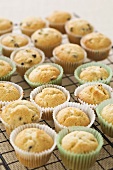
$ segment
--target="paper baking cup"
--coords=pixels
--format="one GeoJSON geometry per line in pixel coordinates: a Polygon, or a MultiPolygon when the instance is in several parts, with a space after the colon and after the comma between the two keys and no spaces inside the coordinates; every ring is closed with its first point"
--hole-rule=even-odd
{"type": "Polygon", "coordinates": [[[66,167],[72,170],[88,170],[95,162],[99,154],[103,144],[103,139],[100,133],[97,131],[93,129],[86,127],[78,127],[72,126],[74,127],[71,127],[61,130],[57,136],[57,146],[60,153],[61,158],[63,162],[66,167]],[[65,136],[69,133],[74,131],[85,131],[90,133],[94,135],[98,142],[98,147],[94,151],[87,153],[82,154],[78,154],[68,151],[66,151],[66,150],[62,148],[61,143],[62,140],[64,136],[65,136]]]}
{"type": "Polygon", "coordinates": [[[110,49],[111,51],[112,44],[109,45],[111,46],[106,47],[108,48],[98,50],[94,50],[89,48],[85,46],[84,41],[85,43],[85,38],[87,35],[83,37],[80,42],[81,46],[84,48],[87,53],[87,57],[90,59],[97,61],[100,61],[106,59],[109,55],[110,49]]]}
{"type": "MultiPolygon", "coordinates": [[[[18,90],[20,94],[20,98],[18,99],[17,100],[19,100],[23,98],[23,91],[22,87],[14,83],[7,81],[0,81],[0,83],[7,83],[12,85],[18,90]]],[[[12,101],[0,101],[0,108],[1,108],[12,102],[12,101]]],[[[13,102],[14,101],[15,101],[14,99],[13,102]]]]}
{"type": "MultiPolygon", "coordinates": [[[[29,67],[19,64],[14,61],[15,56],[20,50],[24,49],[24,50],[30,49],[28,47],[26,47],[24,48],[18,49],[13,51],[11,54],[10,59],[11,57],[11,60],[15,62],[17,68],[17,72],[23,77],[26,71],[30,68],[32,67],[29,67]]],[[[41,50],[34,47],[30,47],[31,50],[32,49],[33,49],[40,53],[40,54],[42,58],[43,59],[39,62],[41,63],[36,63],[39,64],[43,63],[45,59],[45,55],[44,54],[42,50],[41,52],[41,50]]]]}
{"type": "Polygon", "coordinates": [[[81,104],[85,104],[88,105],[93,109],[95,109],[97,105],[96,103],[96,105],[92,104],[89,104],[85,102],[78,97],[78,94],[86,87],[92,85],[90,86],[94,85],[93,86],[100,84],[101,85],[109,92],[110,98],[113,98],[113,92],[112,88],[108,85],[107,85],[103,83],[94,82],[90,83],[86,83],[77,87],[75,90],[74,94],[77,99],[81,104]]]}
{"type": "Polygon", "coordinates": [[[112,123],[108,123],[101,115],[101,112],[103,108],[109,104],[113,104],[113,99],[109,99],[105,101],[104,101],[96,107],[96,111],[100,125],[103,132],[108,135],[108,136],[113,138],[113,124],[112,123]]]}
{"type": "Polygon", "coordinates": [[[80,104],[79,103],[71,102],[67,102],[55,108],[53,112],[53,118],[55,126],[56,133],[57,132],[58,132],[63,129],[66,128],[67,128],[67,127],[63,125],[58,122],[56,117],[58,113],[58,112],[67,107],[72,107],[77,108],[81,110],[87,115],[90,120],[90,124],[86,127],[91,127],[95,120],[95,116],[94,112],[89,106],[80,104]]]}
{"type": "Polygon", "coordinates": [[[85,50],[83,50],[84,54],[84,58],[82,60],[72,63],[74,62],[64,61],[62,60],[57,57],[55,53],[55,48],[53,51],[54,62],[57,64],[61,65],[63,68],[65,74],[73,74],[76,68],[82,64],[85,60],[87,56],[87,52],[86,54],[85,50]]]}
{"type": "Polygon", "coordinates": [[[63,69],[60,65],[55,64],[51,63],[42,63],[44,64],[39,64],[34,66],[28,70],[26,72],[24,76],[25,79],[28,84],[33,88],[35,88],[42,85],[47,84],[52,84],[61,85],[62,83],[63,69]],[[29,80],[29,75],[33,70],[39,66],[42,65],[51,65],[57,68],[60,72],[59,76],[54,80],[51,81],[47,83],[43,83],[37,82],[38,83],[32,82],[29,80]]]}
{"type": "Polygon", "coordinates": [[[0,56],[0,60],[7,61],[5,62],[9,63],[12,68],[12,70],[6,75],[2,77],[0,77],[0,81],[10,81],[11,77],[14,73],[16,71],[16,67],[15,63],[8,58],[4,56],[0,56]]]}
{"type": "MultiPolygon", "coordinates": [[[[38,93],[42,92],[43,89],[46,88],[50,87],[59,89],[60,90],[65,94],[67,98],[66,102],[68,102],[70,99],[70,95],[69,91],[67,91],[64,87],[56,85],[48,84],[44,85],[43,85],[36,88],[32,91],[31,90],[30,97],[30,101],[34,103],[37,103],[35,101],[35,97],[38,93]]],[[[49,120],[53,120],[53,115],[52,117],[53,111],[55,108],[56,107],[48,107],[46,108],[38,106],[41,108],[42,112],[42,119],[49,120]]]]}
{"type": "MultiPolygon", "coordinates": [[[[15,127],[13,124],[11,125],[4,121],[0,115],[0,119],[4,126],[6,130],[8,136],[10,136],[10,133],[16,128],[17,128],[17,126],[15,127]]],[[[42,116],[42,112],[40,108],[38,107],[39,106],[34,103],[32,103],[34,106],[35,104],[35,107],[39,110],[40,116],[39,114],[39,119],[38,119],[34,122],[30,122],[32,123],[36,123],[40,121],[42,116]]],[[[8,106],[4,106],[2,109],[2,110],[6,108],[4,107],[6,107],[8,106]]],[[[9,105],[9,104],[8,103],[8,105],[9,105]]],[[[27,122],[26,121],[26,123],[27,123],[27,122]]],[[[20,124],[20,126],[21,126],[21,125],[20,124]]]]}
{"type": "Polygon", "coordinates": [[[13,146],[16,153],[18,160],[19,158],[20,163],[21,163],[25,166],[31,168],[35,168],[46,164],[48,161],[51,155],[51,154],[55,148],[56,144],[56,135],[55,131],[50,128],[46,125],[34,124],[28,124],[20,126],[13,131],[10,136],[10,141],[12,145],[13,146]],[[15,145],[15,139],[19,132],[20,132],[25,129],[27,128],[37,128],[43,130],[49,135],[51,136],[54,141],[54,142],[53,146],[49,149],[41,152],[40,153],[28,152],[23,150],[19,148],[15,145]]]}
{"type": "Polygon", "coordinates": [[[103,68],[107,71],[109,75],[108,78],[102,80],[100,79],[97,81],[91,81],[93,82],[97,82],[101,83],[110,84],[110,82],[112,78],[113,73],[111,68],[108,66],[102,63],[98,62],[92,62],[90,63],[84,64],[78,67],[77,68],[74,73],[74,76],[79,83],[82,84],[87,83],[87,82],[81,79],[80,78],[80,74],[82,71],[83,70],[88,67],[91,66],[98,66],[103,68]]]}
{"type": "Polygon", "coordinates": [[[8,35],[16,35],[14,36],[18,35],[21,35],[27,39],[28,40],[28,44],[24,46],[18,48],[21,49],[19,48],[28,47],[26,46],[30,45],[31,41],[29,37],[24,34],[12,33],[7,33],[9,34],[5,34],[0,37],[0,45],[2,48],[2,54],[5,56],[10,57],[11,53],[15,50],[18,49],[17,47],[8,47],[2,44],[2,39],[8,35]]]}

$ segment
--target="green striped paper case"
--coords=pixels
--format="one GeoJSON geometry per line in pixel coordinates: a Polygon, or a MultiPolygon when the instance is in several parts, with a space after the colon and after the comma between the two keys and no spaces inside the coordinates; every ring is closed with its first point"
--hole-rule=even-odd
{"type": "Polygon", "coordinates": [[[101,113],[102,109],[109,104],[113,104],[113,99],[109,99],[104,101],[96,107],[96,111],[100,125],[103,132],[108,135],[108,136],[113,138],[113,124],[108,122],[104,119],[102,118],[101,113]]]}
{"type": "Polygon", "coordinates": [[[103,139],[99,132],[93,129],[86,127],[81,127],[77,126],[79,127],[72,126],[74,127],[70,127],[62,130],[58,133],[57,138],[57,146],[60,153],[61,158],[63,162],[66,167],[72,170],[88,170],[95,162],[97,158],[97,157],[99,154],[103,144],[103,139]],[[98,146],[96,150],[88,153],[80,154],[76,154],[72,152],[68,151],[66,151],[66,150],[62,148],[61,143],[62,140],[64,136],[73,131],[85,131],[90,133],[94,135],[96,138],[98,142],[98,146]]]}

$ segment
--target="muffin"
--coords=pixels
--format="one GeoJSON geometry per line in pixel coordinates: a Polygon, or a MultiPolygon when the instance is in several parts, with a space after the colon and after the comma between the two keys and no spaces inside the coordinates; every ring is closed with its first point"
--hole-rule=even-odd
{"type": "Polygon", "coordinates": [[[0,98],[0,108],[1,108],[6,105],[13,101],[18,100],[23,98],[23,89],[18,85],[14,83],[6,81],[1,81],[0,84],[0,95],[1,93],[0,98]]]}
{"type": "Polygon", "coordinates": [[[38,30],[32,34],[31,38],[34,44],[34,46],[42,50],[43,51],[44,51],[46,57],[52,57],[52,52],[54,48],[61,44],[62,40],[62,36],[60,32],[55,29],[51,28],[44,28],[39,30],[38,30]]]}
{"type": "Polygon", "coordinates": [[[40,64],[35,66],[31,68],[25,73],[24,77],[28,84],[33,88],[37,87],[43,84],[56,84],[61,85],[62,82],[63,70],[61,66],[56,64],[50,63],[43,63],[45,64],[40,64]]]}
{"type": "Polygon", "coordinates": [[[81,39],[81,46],[86,50],[88,58],[92,59],[93,60],[98,61],[103,60],[107,58],[109,54],[109,52],[112,46],[112,43],[110,39],[104,35],[100,33],[96,32],[95,33],[91,33],[85,36],[81,39]]]}
{"type": "Polygon", "coordinates": [[[58,30],[62,33],[64,34],[65,32],[65,27],[64,27],[66,22],[70,20],[72,17],[72,16],[69,12],[61,11],[55,11],[49,15],[46,19],[47,19],[49,23],[49,27],[54,28],[58,30]]]}
{"type": "Polygon", "coordinates": [[[15,49],[23,47],[28,46],[28,45],[30,42],[30,41],[29,37],[25,36],[27,35],[14,33],[10,33],[8,34],[2,35],[0,38],[0,45],[2,48],[2,54],[5,56],[10,57],[10,55],[15,49]]]}
{"type": "Polygon", "coordinates": [[[45,59],[45,55],[44,55],[43,51],[40,50],[36,48],[32,47],[26,47],[26,48],[14,50],[11,55],[10,57],[12,60],[13,61],[14,61],[17,67],[17,72],[22,76],[24,76],[25,73],[28,69],[37,64],[43,63],[45,59]]]}
{"type": "Polygon", "coordinates": [[[2,56],[0,56],[0,82],[1,80],[4,81],[10,80],[11,77],[16,70],[16,66],[15,66],[14,62],[12,62],[9,58],[2,56]]]}
{"type": "Polygon", "coordinates": [[[86,170],[90,168],[95,162],[99,154],[103,144],[103,139],[99,132],[93,129],[85,127],[69,127],[69,128],[61,130],[58,135],[57,138],[57,146],[60,153],[61,158],[66,168],[74,170],[77,169],[82,169],[86,170]]]}
{"type": "Polygon", "coordinates": [[[34,104],[29,101],[25,100],[18,100],[13,102],[12,102],[4,108],[1,114],[2,121],[5,127],[7,134],[10,135],[11,131],[17,127],[24,124],[36,122],[40,120],[41,116],[41,112],[39,108],[34,104]]]}
{"type": "Polygon", "coordinates": [[[102,131],[110,137],[113,137],[113,99],[109,99],[105,101],[104,101],[99,105],[98,106],[97,108],[96,106],[96,111],[98,118],[102,131]]]}
{"type": "Polygon", "coordinates": [[[4,18],[0,18],[0,36],[7,33],[12,32],[13,28],[13,22],[9,20],[4,18]]]}
{"type": "Polygon", "coordinates": [[[83,19],[73,19],[69,21],[68,21],[65,26],[66,32],[68,36],[69,41],[72,43],[79,44],[80,46],[80,41],[82,37],[94,31],[94,29],[92,25],[87,21],[83,19]]]}
{"type": "Polygon", "coordinates": [[[90,62],[92,63],[87,63],[82,65],[78,67],[77,68],[74,73],[74,75],[77,80],[80,84],[83,84],[89,82],[99,82],[107,84],[110,84],[110,82],[112,78],[112,69],[108,66],[102,63],[98,62],[90,62]]]}
{"type": "Polygon", "coordinates": [[[48,84],[44,85],[43,85],[34,89],[30,94],[30,98],[31,102],[35,103],[41,108],[43,113],[42,117],[43,119],[52,120],[52,117],[53,109],[57,106],[68,101],[69,101],[70,97],[69,93],[64,87],[56,85],[48,84]]]}
{"type": "Polygon", "coordinates": [[[36,30],[46,27],[46,22],[42,19],[39,17],[28,17],[24,19],[20,24],[20,28],[23,34],[25,34],[29,36],[31,36],[36,30]]]}
{"type": "Polygon", "coordinates": [[[75,68],[82,64],[86,56],[86,52],[78,45],[69,43],[65,44],[63,44],[55,48],[53,52],[54,60],[54,62],[62,66],[64,70],[65,73],[70,74],[70,73],[72,74],[74,72],[75,68]]]}
{"type": "Polygon", "coordinates": [[[105,84],[101,83],[86,83],[86,84],[79,86],[76,90],[75,88],[75,92],[74,94],[78,99],[80,103],[85,103],[94,108],[103,101],[108,99],[113,98],[113,94],[112,89],[111,87],[105,84]]]}
{"type": "Polygon", "coordinates": [[[46,164],[48,161],[51,155],[51,154],[55,148],[56,144],[55,140],[56,138],[56,133],[50,128],[46,125],[34,124],[25,124],[27,125],[23,125],[17,128],[11,133],[10,137],[10,141],[16,152],[17,158],[19,159],[20,163],[29,168],[35,168],[46,164]]]}
{"type": "Polygon", "coordinates": [[[73,102],[67,102],[55,108],[53,112],[53,118],[55,126],[55,127],[56,132],[60,132],[59,131],[70,126],[84,126],[91,127],[95,120],[95,115],[93,110],[88,106],[73,102]]]}

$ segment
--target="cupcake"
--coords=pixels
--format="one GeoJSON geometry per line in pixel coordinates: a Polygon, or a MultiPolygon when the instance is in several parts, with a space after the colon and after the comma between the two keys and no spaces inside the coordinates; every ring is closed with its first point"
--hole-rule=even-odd
{"type": "Polygon", "coordinates": [[[84,126],[91,127],[95,120],[95,115],[93,110],[88,106],[79,104],[80,103],[68,102],[66,103],[65,103],[55,108],[53,112],[53,118],[55,126],[55,127],[56,132],[60,132],[59,131],[70,126],[84,126]]]}
{"type": "Polygon", "coordinates": [[[30,101],[34,103],[35,102],[41,109],[43,113],[42,115],[42,119],[51,120],[52,120],[52,117],[53,109],[61,104],[65,103],[65,102],[69,101],[70,97],[70,94],[69,93],[64,87],[56,85],[48,84],[47,85],[43,85],[34,89],[30,94],[30,101]]]}
{"type": "Polygon", "coordinates": [[[1,81],[0,84],[0,95],[1,93],[0,98],[0,108],[1,108],[6,105],[13,101],[22,99],[23,97],[23,89],[18,85],[14,83],[6,81],[1,81]]]}
{"type": "Polygon", "coordinates": [[[76,169],[80,170],[84,169],[85,170],[89,169],[95,162],[99,154],[103,144],[103,139],[99,132],[93,129],[86,127],[70,127],[66,129],[64,129],[61,131],[59,133],[57,137],[57,146],[60,153],[61,158],[66,168],[74,170],[76,169]]]}
{"type": "Polygon", "coordinates": [[[20,24],[20,28],[23,34],[25,34],[29,36],[31,36],[36,30],[46,27],[46,25],[47,25],[45,21],[39,17],[28,17],[24,19],[20,24]]]}
{"type": "Polygon", "coordinates": [[[8,58],[3,56],[0,56],[0,81],[7,81],[11,79],[11,77],[16,70],[16,68],[15,63],[8,58]]]}
{"type": "Polygon", "coordinates": [[[112,46],[112,43],[110,39],[104,35],[100,33],[96,32],[95,33],[91,33],[85,36],[81,39],[81,46],[86,50],[88,58],[92,59],[93,60],[98,61],[103,60],[107,58],[109,54],[109,52],[112,46]]]}
{"type": "Polygon", "coordinates": [[[1,120],[5,127],[7,134],[10,135],[11,131],[17,127],[21,125],[30,123],[37,122],[40,120],[41,116],[41,111],[37,106],[37,105],[30,102],[31,101],[23,100],[16,100],[18,101],[14,101],[9,104],[4,108],[3,109],[2,113],[1,114],[1,120]]]}
{"type": "Polygon", "coordinates": [[[27,46],[29,45],[30,41],[29,37],[25,36],[27,35],[14,33],[10,33],[8,34],[2,35],[0,38],[0,45],[2,48],[2,54],[5,56],[10,57],[10,55],[15,49],[27,46]]]}
{"type": "Polygon", "coordinates": [[[100,125],[103,132],[108,135],[108,136],[113,138],[113,99],[109,99],[105,101],[104,101],[96,107],[96,111],[100,125]]]}
{"type": "Polygon", "coordinates": [[[86,53],[80,46],[75,44],[67,43],[68,44],[63,44],[55,48],[53,52],[54,60],[54,62],[62,66],[64,70],[64,73],[70,74],[74,74],[73,73],[75,69],[76,68],[83,63],[85,58],[86,58],[86,53]]]}
{"type": "Polygon", "coordinates": [[[34,46],[42,50],[43,51],[44,51],[46,57],[52,57],[52,52],[54,48],[61,44],[62,40],[62,36],[60,32],[55,29],[51,28],[45,28],[38,30],[34,33],[33,33],[31,38],[34,44],[34,46]]]}
{"type": "Polygon", "coordinates": [[[14,50],[11,55],[11,57],[10,55],[11,60],[15,62],[17,68],[17,72],[22,76],[24,76],[25,73],[28,69],[37,64],[39,64],[43,63],[45,59],[45,55],[44,55],[43,51],[40,50],[34,47],[26,47],[26,48],[14,50]]]}
{"type": "Polygon", "coordinates": [[[79,44],[80,46],[80,41],[82,37],[94,31],[94,29],[92,25],[87,21],[83,19],[73,19],[69,21],[68,21],[65,26],[66,32],[68,36],[69,41],[72,43],[79,44]]]}
{"type": "Polygon", "coordinates": [[[24,77],[28,84],[33,88],[37,87],[44,84],[56,84],[61,85],[62,82],[63,70],[61,66],[56,64],[50,63],[43,63],[45,64],[40,64],[35,66],[31,68],[25,73],[24,77]]]}
{"type": "Polygon", "coordinates": [[[87,83],[85,84],[84,84],[75,89],[74,95],[75,95],[80,103],[84,103],[88,105],[93,108],[94,108],[103,101],[108,99],[113,98],[113,92],[111,87],[105,84],[101,83],[87,83]]]}
{"type": "Polygon", "coordinates": [[[9,20],[4,18],[0,18],[0,36],[4,34],[12,32],[13,28],[13,22],[9,20]]]}
{"type": "Polygon", "coordinates": [[[49,27],[57,29],[59,31],[64,34],[65,32],[65,23],[71,19],[72,17],[72,16],[69,12],[61,11],[55,11],[52,13],[46,18],[49,23],[49,27]]]}
{"type": "Polygon", "coordinates": [[[56,144],[55,139],[56,141],[56,133],[50,128],[46,125],[34,124],[25,124],[27,125],[23,125],[17,128],[11,133],[10,137],[10,141],[15,150],[17,157],[20,163],[29,168],[35,168],[44,165],[48,162],[51,155],[51,154],[55,148],[56,144]]]}
{"type": "Polygon", "coordinates": [[[110,84],[110,80],[112,79],[112,69],[108,66],[102,63],[98,62],[92,62],[90,63],[84,64],[78,67],[77,68],[74,73],[75,78],[77,79],[80,84],[83,84],[89,82],[102,82],[100,83],[110,84]]]}

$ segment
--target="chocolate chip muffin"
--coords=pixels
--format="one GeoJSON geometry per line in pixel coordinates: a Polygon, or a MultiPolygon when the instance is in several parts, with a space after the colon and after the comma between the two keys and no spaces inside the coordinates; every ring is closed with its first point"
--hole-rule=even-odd
{"type": "Polygon", "coordinates": [[[12,32],[13,28],[13,22],[8,19],[4,18],[0,18],[0,36],[7,33],[12,32]]]}
{"type": "Polygon", "coordinates": [[[0,59],[0,77],[1,79],[4,75],[5,76],[10,73],[12,69],[11,65],[7,62],[3,60],[0,59]]]}

